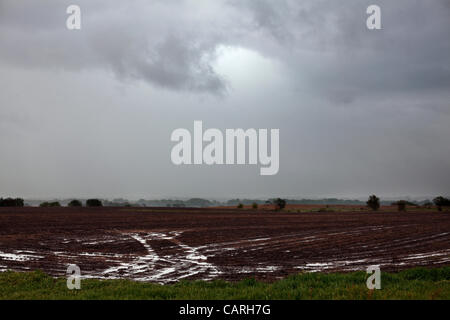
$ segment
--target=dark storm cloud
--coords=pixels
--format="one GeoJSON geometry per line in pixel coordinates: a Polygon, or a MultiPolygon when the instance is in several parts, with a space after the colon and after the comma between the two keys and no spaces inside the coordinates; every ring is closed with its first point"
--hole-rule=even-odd
{"type": "MultiPolygon", "coordinates": [[[[439,1],[431,5],[422,1],[377,1],[383,9],[383,31],[369,32],[365,27],[365,10],[371,1],[349,0],[343,5],[330,0],[308,1],[285,0],[277,1],[228,0],[224,2],[216,1],[214,5],[223,10],[205,10],[205,14],[192,12],[193,1],[152,2],[138,1],[111,4],[107,1],[79,1],[83,15],[83,30],[77,34],[70,34],[64,27],[64,10],[71,1],[38,1],[34,2],[3,0],[0,15],[0,33],[1,57],[7,61],[37,67],[70,68],[78,69],[95,68],[107,68],[121,78],[136,79],[171,89],[218,93],[226,91],[226,82],[212,67],[220,43],[249,47],[280,60],[296,73],[308,76],[309,90],[317,90],[339,103],[351,101],[358,93],[424,89],[448,88],[450,84],[449,68],[450,42],[445,40],[450,28],[450,18],[447,1],[439,1]]],[[[205,2],[193,9],[209,5],[205,2]]]]}
{"type": "Polygon", "coordinates": [[[210,35],[201,32],[195,32],[196,19],[185,18],[181,10],[177,11],[177,5],[183,3],[174,1],[165,4],[161,2],[129,1],[112,5],[110,1],[77,1],[82,9],[82,30],[70,33],[65,27],[65,9],[72,1],[37,1],[36,2],[5,0],[0,15],[0,57],[9,62],[30,67],[72,69],[76,70],[102,68],[110,70],[122,79],[137,79],[159,86],[177,90],[188,90],[218,94],[224,93],[227,85],[220,76],[215,73],[211,65],[217,42],[210,39],[210,35]],[[177,20],[185,20],[179,24],[177,20]]]}
{"type": "Polygon", "coordinates": [[[450,15],[447,1],[428,2],[418,1],[376,1],[382,7],[382,20],[383,30],[375,32],[365,29],[365,9],[374,1],[349,0],[341,4],[329,0],[309,1],[252,1],[232,1],[233,5],[243,8],[249,12],[255,25],[259,27],[268,38],[279,43],[278,47],[272,47],[267,51],[286,63],[296,74],[308,76],[308,90],[316,90],[337,103],[350,102],[356,96],[423,90],[445,90],[450,88],[450,41],[445,40],[450,30],[450,15]]]}

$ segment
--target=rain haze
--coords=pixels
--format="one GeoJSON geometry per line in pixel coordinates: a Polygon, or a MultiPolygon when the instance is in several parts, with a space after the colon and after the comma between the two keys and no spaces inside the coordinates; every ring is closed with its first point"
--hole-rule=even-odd
{"type": "Polygon", "coordinates": [[[0,195],[33,198],[73,197],[125,197],[130,199],[172,197],[234,198],[253,197],[364,197],[373,193],[383,197],[448,195],[450,188],[450,2],[446,0],[297,1],[291,0],[211,0],[51,1],[0,0],[0,195]],[[175,166],[170,157],[174,143],[170,141],[171,133],[178,128],[192,129],[195,120],[202,120],[204,128],[260,128],[280,130],[280,167],[277,175],[261,176],[257,165],[209,165],[175,166]],[[382,30],[369,30],[366,26],[367,6],[379,4],[382,14],[382,30]],[[81,30],[68,30],[66,9],[71,3],[81,7],[81,30]]]}

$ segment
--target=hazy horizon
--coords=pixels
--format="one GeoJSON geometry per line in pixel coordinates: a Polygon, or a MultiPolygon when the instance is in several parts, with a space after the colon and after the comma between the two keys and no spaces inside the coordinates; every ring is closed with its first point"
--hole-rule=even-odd
{"type": "MultiPolygon", "coordinates": [[[[243,200],[256,200],[263,201],[279,197],[290,200],[320,200],[333,199],[354,201],[366,201],[370,195],[369,193],[367,196],[357,196],[353,197],[337,196],[310,196],[312,197],[304,196],[286,196],[282,195],[262,196],[255,196],[223,197],[209,197],[195,196],[191,197],[173,196],[149,197],[111,197],[94,196],[80,197],[30,197],[8,196],[14,198],[18,197],[22,198],[26,201],[44,201],[61,200],[61,201],[77,199],[82,201],[89,199],[96,198],[113,202],[117,200],[134,202],[138,202],[140,200],[150,201],[167,200],[179,200],[184,201],[192,199],[203,199],[211,201],[225,202],[229,200],[234,200],[238,199],[243,200]]],[[[382,195],[378,195],[381,201],[405,200],[418,201],[431,200],[440,195],[416,196],[405,195],[401,196],[382,195]]]]}

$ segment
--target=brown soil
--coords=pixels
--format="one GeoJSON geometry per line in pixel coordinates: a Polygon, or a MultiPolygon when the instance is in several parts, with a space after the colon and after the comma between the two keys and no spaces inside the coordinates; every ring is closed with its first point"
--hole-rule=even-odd
{"type": "Polygon", "coordinates": [[[0,271],[10,269],[21,271],[40,269],[54,276],[64,276],[69,264],[77,264],[81,269],[83,276],[101,278],[124,278],[165,283],[186,279],[217,279],[236,280],[251,277],[267,280],[273,280],[291,274],[300,272],[365,270],[368,265],[380,265],[383,271],[395,271],[417,266],[436,267],[450,264],[450,214],[429,211],[400,213],[396,212],[360,212],[356,206],[353,212],[313,212],[303,213],[229,209],[121,208],[0,208],[0,271]]]}

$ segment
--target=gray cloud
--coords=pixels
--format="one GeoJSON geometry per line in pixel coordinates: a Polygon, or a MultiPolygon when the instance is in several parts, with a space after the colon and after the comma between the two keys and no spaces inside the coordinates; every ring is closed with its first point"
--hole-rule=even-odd
{"type": "Polygon", "coordinates": [[[71,31],[65,30],[65,8],[72,2],[63,0],[57,4],[52,1],[29,2],[4,0],[0,17],[0,44],[4,49],[0,54],[3,59],[11,63],[39,68],[54,68],[76,70],[103,68],[111,71],[120,78],[126,80],[131,79],[142,80],[154,85],[176,90],[190,90],[199,92],[224,93],[226,89],[226,82],[211,68],[217,43],[210,35],[196,31],[198,21],[185,16],[178,6],[185,7],[182,2],[172,2],[166,5],[158,2],[133,1],[112,5],[106,1],[99,1],[94,4],[90,1],[78,1],[82,11],[82,31],[71,31]],[[177,20],[184,20],[181,24],[177,25],[177,20]]]}
{"type": "MultiPolygon", "coordinates": [[[[318,91],[337,103],[351,102],[355,96],[379,94],[383,95],[388,92],[446,89],[450,88],[449,65],[450,43],[443,40],[450,29],[450,17],[448,6],[444,0],[431,5],[422,1],[377,1],[382,8],[383,31],[375,32],[365,29],[365,10],[372,1],[346,1],[344,6],[328,0],[299,2],[286,0],[282,1],[237,1],[232,3],[249,11],[254,21],[270,40],[271,37],[280,44],[269,49],[270,54],[285,62],[294,73],[302,80],[307,77],[307,89],[318,91]],[[419,21],[427,21],[426,25],[419,21]]],[[[264,52],[257,43],[256,48],[264,52]]]]}
{"type": "Polygon", "coordinates": [[[448,1],[381,0],[383,31],[368,31],[365,26],[366,7],[374,1],[349,0],[271,1],[231,0],[209,1],[190,0],[152,1],[137,0],[117,2],[78,0],[83,16],[81,32],[65,30],[65,8],[74,1],[51,1],[0,0],[0,148],[2,155],[0,175],[0,193],[30,196],[173,196],[220,196],[229,197],[285,195],[300,196],[330,195],[357,196],[369,193],[414,195],[444,193],[449,190],[450,150],[445,148],[450,131],[450,43],[447,39],[450,28],[450,9],[448,1]],[[170,162],[170,133],[174,128],[192,126],[193,121],[201,119],[207,127],[228,128],[281,128],[281,171],[276,177],[262,178],[250,167],[173,167],[170,162]]]}
{"type": "Polygon", "coordinates": [[[450,27],[450,15],[445,0],[431,6],[420,1],[409,1],[406,12],[404,1],[378,1],[383,8],[383,30],[377,33],[365,29],[365,9],[372,2],[348,0],[345,5],[337,5],[331,0],[311,1],[217,1],[215,10],[205,10],[206,16],[191,11],[192,1],[153,2],[135,1],[112,5],[105,1],[91,2],[82,0],[84,30],[76,34],[64,30],[64,8],[70,1],[62,1],[55,5],[53,1],[29,2],[5,0],[0,14],[2,57],[12,62],[37,67],[70,68],[76,69],[103,68],[111,70],[120,78],[143,80],[151,84],[177,90],[189,90],[202,92],[223,93],[227,85],[223,78],[214,71],[212,64],[216,59],[216,49],[220,44],[241,45],[280,60],[296,73],[308,76],[308,81],[313,90],[319,89],[336,102],[351,101],[356,92],[394,90],[448,88],[450,84],[448,60],[450,45],[448,41],[443,41],[450,27]],[[426,25],[419,25],[420,20],[427,21],[426,25]]]}

